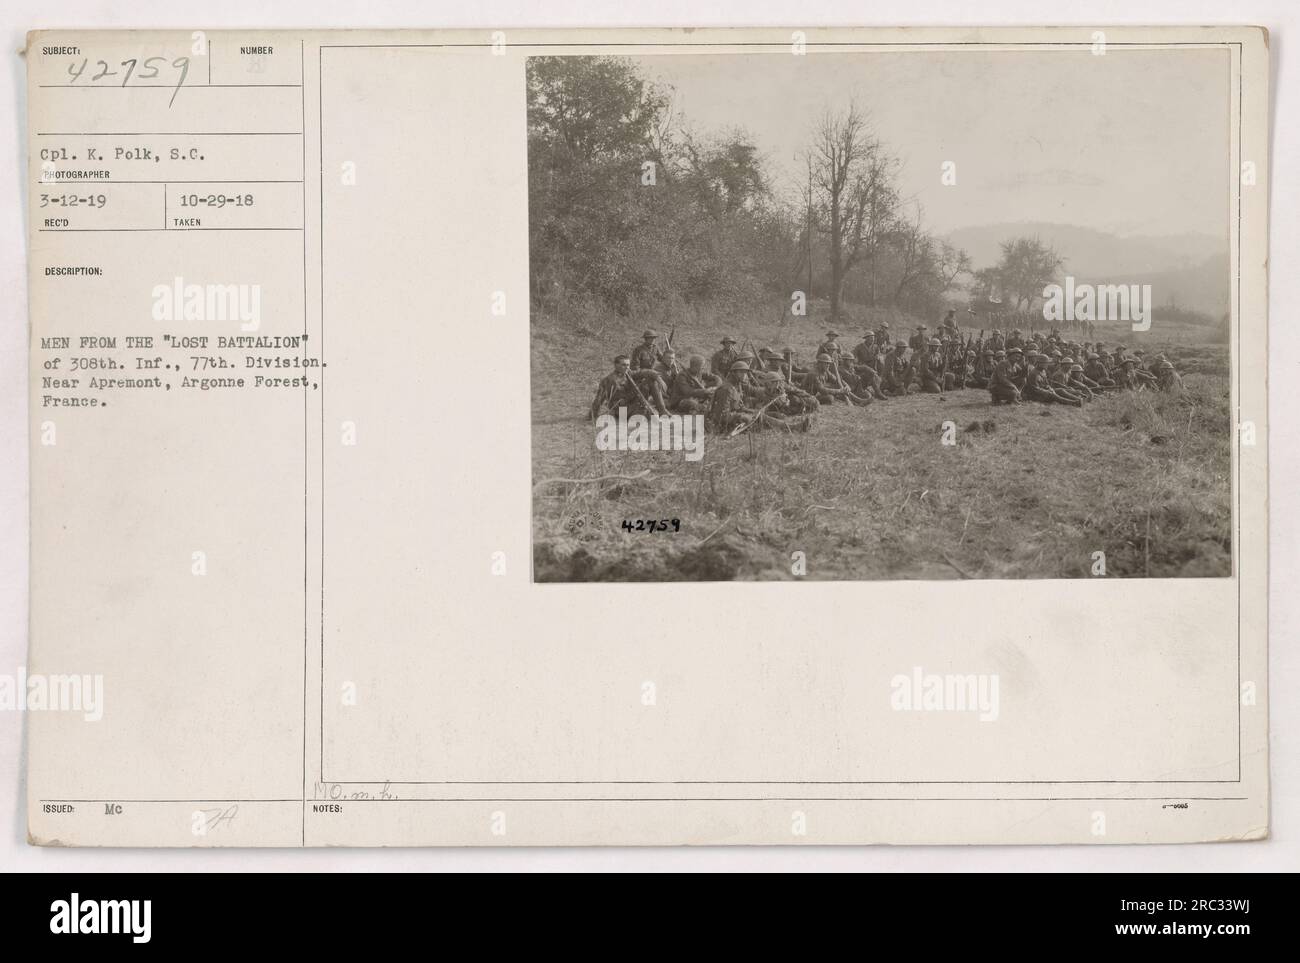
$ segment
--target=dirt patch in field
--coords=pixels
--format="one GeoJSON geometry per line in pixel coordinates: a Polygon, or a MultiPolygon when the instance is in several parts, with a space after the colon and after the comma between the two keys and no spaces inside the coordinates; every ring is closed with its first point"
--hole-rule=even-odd
{"type": "Polygon", "coordinates": [[[595,555],[584,546],[572,547],[559,542],[542,543],[534,546],[534,581],[545,582],[646,581],[651,582],[682,581],[732,581],[739,577],[746,560],[746,551],[733,540],[722,537],[680,551],[655,553],[636,551],[621,555],[611,554],[595,555]]]}

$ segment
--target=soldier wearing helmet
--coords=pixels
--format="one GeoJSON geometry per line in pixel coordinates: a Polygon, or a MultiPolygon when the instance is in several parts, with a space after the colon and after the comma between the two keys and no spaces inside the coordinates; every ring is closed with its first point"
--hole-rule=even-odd
{"type": "Polygon", "coordinates": [[[643,332],[641,344],[633,348],[630,354],[631,366],[633,370],[653,369],[662,359],[662,354],[657,346],[658,333],[648,329],[643,332]]]}
{"type": "Polygon", "coordinates": [[[736,339],[730,336],[725,336],[721,341],[723,347],[712,355],[710,362],[710,369],[716,376],[725,377],[729,371],[732,364],[739,359],[739,354],[735,349],[736,339]]]}
{"type": "Polygon", "coordinates": [[[905,357],[907,349],[906,342],[900,341],[884,344],[885,353],[881,360],[881,390],[886,397],[906,395],[908,389],[909,367],[905,357]]]}
{"type": "Polygon", "coordinates": [[[995,352],[995,363],[990,376],[989,389],[993,405],[1008,404],[1021,404],[1021,392],[1025,371],[1022,359],[1022,348],[1012,347],[1004,351],[1000,350],[995,352]]]}
{"type": "Polygon", "coordinates": [[[823,405],[830,405],[839,400],[849,403],[864,406],[870,403],[871,398],[856,395],[837,375],[833,367],[833,359],[828,353],[819,353],[816,359],[816,366],[808,377],[808,391],[823,405]]]}

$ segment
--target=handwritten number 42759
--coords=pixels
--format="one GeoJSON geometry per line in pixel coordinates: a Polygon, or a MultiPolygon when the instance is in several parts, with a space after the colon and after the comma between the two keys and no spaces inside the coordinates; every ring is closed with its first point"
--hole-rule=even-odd
{"type": "Polygon", "coordinates": [[[669,531],[678,532],[682,529],[680,519],[674,518],[657,520],[649,519],[623,520],[621,527],[626,532],[664,532],[669,531]]]}
{"type": "MultiPolygon", "coordinates": [[[[167,61],[167,57],[155,56],[146,59],[142,62],[137,59],[123,60],[118,66],[124,70],[111,70],[107,61],[101,60],[95,61],[97,68],[86,78],[91,84],[107,78],[121,76],[121,86],[126,88],[133,75],[141,80],[150,80],[159,77],[160,72],[157,63],[167,61]]],[[[174,102],[176,95],[186,79],[190,64],[190,57],[182,56],[170,61],[170,67],[179,72],[168,104],[169,108],[174,102]]],[[[68,64],[69,84],[75,84],[85,73],[90,61],[84,57],[80,62],[74,61],[68,64]]]]}

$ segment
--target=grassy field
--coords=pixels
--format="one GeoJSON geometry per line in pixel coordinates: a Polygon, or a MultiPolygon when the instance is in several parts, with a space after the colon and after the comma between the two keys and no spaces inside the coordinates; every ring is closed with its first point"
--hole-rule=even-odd
{"type": "MultiPolygon", "coordinates": [[[[542,319],[533,328],[534,577],[539,581],[791,579],[792,552],[804,552],[807,579],[902,579],[1090,577],[1094,552],[1103,551],[1108,577],[1211,577],[1231,575],[1230,387],[1227,345],[1198,342],[1196,333],[1152,334],[1121,338],[1151,350],[1163,350],[1184,374],[1187,393],[1181,398],[1150,392],[1112,394],[1077,409],[1061,406],[990,406],[988,391],[977,389],[893,399],[864,408],[822,407],[808,433],[756,432],[729,439],[708,435],[702,460],[688,463],[680,452],[598,452],[586,413],[597,380],[611,369],[611,356],[636,344],[643,324],[605,325],[599,331],[542,319]],[[681,532],[629,533],[622,530],[623,520],[680,518],[681,532]],[[957,444],[941,445],[944,421],[957,425],[957,444]],[[607,474],[638,477],[592,482],[607,474]]],[[[730,328],[698,322],[676,334],[679,353],[712,354],[724,332],[763,347],[791,345],[806,362],[825,330],[824,321],[801,320],[798,328],[764,324],[730,328]]],[[[861,328],[844,325],[841,343],[852,347],[861,328]]],[[[1116,344],[1125,333],[1118,329],[1103,339],[1116,344]]]]}

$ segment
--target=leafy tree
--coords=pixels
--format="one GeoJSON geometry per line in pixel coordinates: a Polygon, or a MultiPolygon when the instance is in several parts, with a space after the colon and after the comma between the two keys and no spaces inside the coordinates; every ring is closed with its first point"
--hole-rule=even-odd
{"type": "Polygon", "coordinates": [[[1055,281],[1064,266],[1064,260],[1053,248],[1036,237],[1013,237],[1000,245],[1001,255],[997,265],[976,273],[977,288],[983,296],[1003,300],[1014,299],[1014,311],[1032,307],[1034,301],[1041,298],[1043,287],[1055,281]]]}
{"type": "Polygon", "coordinates": [[[611,57],[555,57],[530,60],[527,87],[531,266],[534,297],[540,299],[558,288],[594,292],[624,311],[642,283],[623,248],[646,216],[650,198],[642,189],[643,164],[660,162],[655,147],[669,102],[665,91],[641,78],[629,61],[611,57]]]}
{"type": "Polygon", "coordinates": [[[632,62],[618,57],[554,57],[530,59],[527,80],[530,264],[533,301],[540,311],[562,313],[577,303],[622,315],[639,314],[666,325],[686,306],[700,303],[741,317],[759,302],[775,307],[777,317],[790,317],[792,292],[811,288],[815,266],[827,263],[831,280],[816,279],[817,287],[828,291],[836,318],[846,295],[865,303],[905,304],[913,310],[933,311],[958,274],[970,268],[966,256],[929,235],[920,218],[902,218],[897,181],[898,162],[874,137],[865,114],[853,106],[837,117],[828,113],[817,126],[806,158],[809,176],[797,195],[779,196],[760,149],[742,128],[698,133],[686,129],[672,107],[672,89],[647,81],[632,62]]]}

